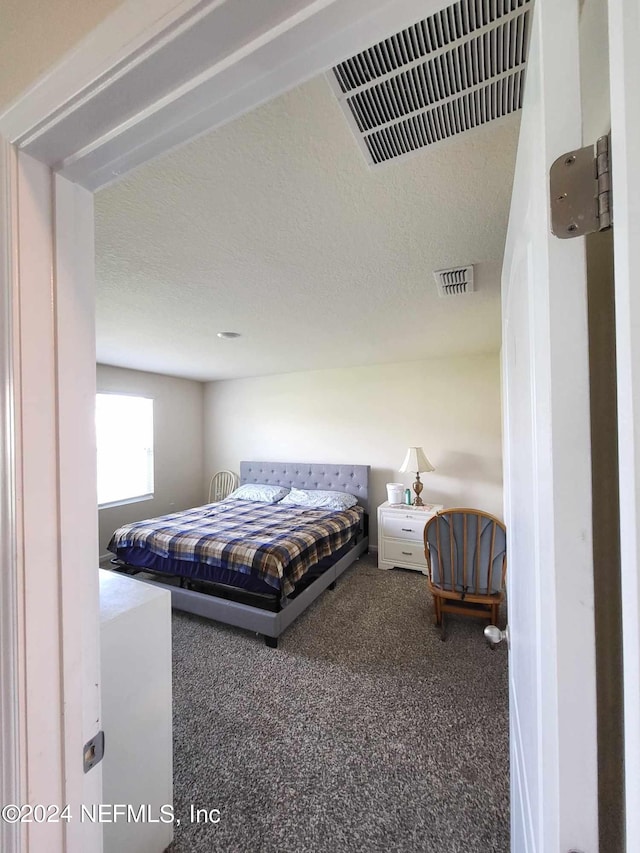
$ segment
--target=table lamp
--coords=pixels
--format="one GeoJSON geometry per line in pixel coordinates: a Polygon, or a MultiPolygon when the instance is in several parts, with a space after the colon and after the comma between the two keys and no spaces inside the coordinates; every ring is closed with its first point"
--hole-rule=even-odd
{"type": "Polygon", "coordinates": [[[426,456],[422,447],[409,447],[403,463],[399,470],[402,473],[416,471],[416,480],[413,484],[415,495],[413,502],[413,506],[423,506],[423,502],[420,496],[424,486],[420,480],[420,472],[424,473],[434,471],[435,469],[426,456]]]}

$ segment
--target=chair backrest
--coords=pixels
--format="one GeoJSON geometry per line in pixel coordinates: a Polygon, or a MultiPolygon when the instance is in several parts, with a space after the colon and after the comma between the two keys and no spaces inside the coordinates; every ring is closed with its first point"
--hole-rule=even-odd
{"type": "Polygon", "coordinates": [[[209,491],[208,503],[224,500],[237,486],[237,475],[229,470],[224,470],[215,473],[212,477],[210,482],[209,491]]]}
{"type": "Polygon", "coordinates": [[[503,589],[506,570],[506,528],[500,520],[489,514],[477,510],[462,508],[454,508],[441,511],[427,522],[424,533],[425,554],[432,584],[444,590],[463,594],[494,595],[503,589]]]}

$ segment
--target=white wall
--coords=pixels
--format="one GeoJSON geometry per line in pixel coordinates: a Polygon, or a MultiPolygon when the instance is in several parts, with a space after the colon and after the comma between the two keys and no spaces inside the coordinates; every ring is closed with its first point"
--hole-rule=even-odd
{"type": "Polygon", "coordinates": [[[131,393],[154,397],[154,497],[150,500],[101,509],[99,513],[100,553],[103,557],[107,553],[107,545],[114,530],[122,524],[184,509],[202,504],[203,448],[203,386],[200,382],[102,365],[97,365],[97,392],[131,393]]]}
{"type": "Polygon", "coordinates": [[[120,0],[47,0],[2,0],[0,7],[0,106],[6,105],[20,94],[56,62],[122,2],[120,0]]]}
{"type": "MultiPolygon", "coordinates": [[[[437,471],[423,476],[424,501],[481,508],[502,517],[501,409],[499,355],[476,356],[285,374],[265,377],[212,382],[205,385],[205,479],[218,468],[229,468],[238,472],[240,460],[332,462],[371,464],[371,508],[386,500],[386,482],[413,483],[412,475],[397,473],[409,445],[422,445],[437,471]]],[[[372,545],[376,545],[376,524],[372,512],[372,545]]]]}

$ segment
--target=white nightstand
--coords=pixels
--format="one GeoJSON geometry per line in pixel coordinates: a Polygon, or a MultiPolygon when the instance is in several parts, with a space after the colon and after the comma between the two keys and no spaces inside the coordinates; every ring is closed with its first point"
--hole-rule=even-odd
{"type": "Polygon", "coordinates": [[[443,505],[427,504],[421,507],[385,502],[377,509],[378,531],[378,566],[382,569],[390,569],[396,567],[412,569],[426,574],[427,568],[425,556],[423,535],[425,525],[431,517],[444,508],[443,505]]]}

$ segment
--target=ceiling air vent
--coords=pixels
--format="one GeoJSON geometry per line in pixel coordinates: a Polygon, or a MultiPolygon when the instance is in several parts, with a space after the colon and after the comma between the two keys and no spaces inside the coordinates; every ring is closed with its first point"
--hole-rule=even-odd
{"type": "Polygon", "coordinates": [[[439,270],[434,272],[434,277],[436,281],[439,295],[441,297],[445,297],[461,295],[473,292],[475,289],[473,271],[473,266],[439,270]]]}
{"type": "Polygon", "coordinates": [[[339,64],[327,76],[369,165],[378,165],[429,146],[521,109],[532,0],[461,0],[339,64]]]}

